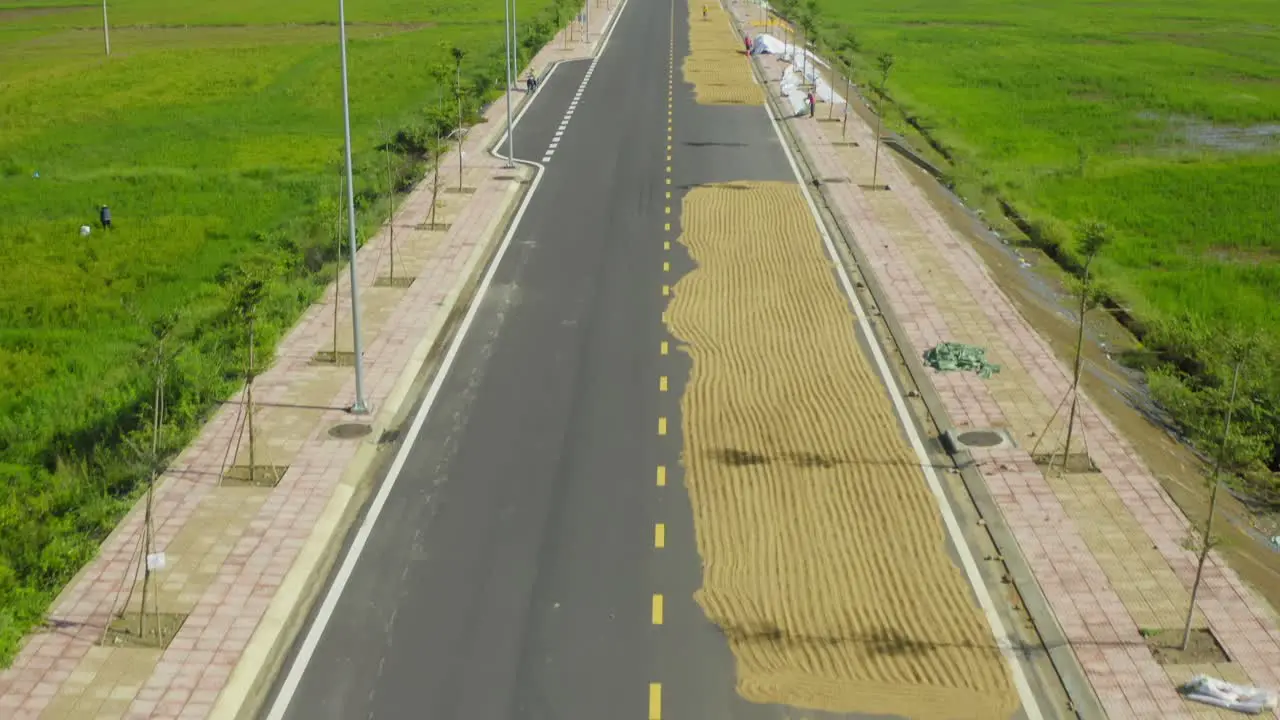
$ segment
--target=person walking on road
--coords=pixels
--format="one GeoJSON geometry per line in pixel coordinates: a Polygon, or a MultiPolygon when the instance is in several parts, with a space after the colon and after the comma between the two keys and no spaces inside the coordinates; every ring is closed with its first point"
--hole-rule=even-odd
{"type": "Polygon", "coordinates": [[[702,4],[702,17],[704,21],[708,19],[708,8],[706,4],[702,4]]]}
{"type": "Polygon", "coordinates": [[[102,205],[100,208],[100,222],[104,230],[112,230],[112,225],[111,213],[108,206],[102,205]]]}
{"type": "Polygon", "coordinates": [[[811,118],[815,117],[816,99],[814,94],[811,90],[807,95],[806,100],[809,111],[809,117],[811,118]]]}
{"type": "Polygon", "coordinates": [[[526,82],[527,92],[532,93],[535,89],[537,84],[537,80],[533,74],[531,70],[527,74],[526,82]]]}

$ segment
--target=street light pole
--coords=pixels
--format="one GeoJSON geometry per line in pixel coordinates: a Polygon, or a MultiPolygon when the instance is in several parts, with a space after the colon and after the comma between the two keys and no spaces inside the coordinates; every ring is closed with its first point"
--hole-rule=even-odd
{"type": "Polygon", "coordinates": [[[104,37],[105,53],[108,57],[110,54],[109,29],[108,17],[107,0],[103,0],[103,25],[104,37]]]}
{"type": "MultiPolygon", "coordinates": [[[[357,245],[354,200],[350,121],[344,0],[338,0],[341,53],[342,89],[345,147],[346,183],[348,211],[350,292],[352,319],[356,401],[349,409],[352,414],[365,414],[368,410],[364,397],[359,295],[357,277],[357,245]]],[[[338,359],[335,347],[335,364],[338,359]]]]}
{"type": "Polygon", "coordinates": [[[512,69],[514,62],[512,55],[512,37],[511,32],[512,8],[515,0],[504,0],[504,36],[506,43],[506,71],[507,77],[506,100],[507,122],[508,155],[505,167],[510,168],[514,167],[512,112],[512,69]]]}

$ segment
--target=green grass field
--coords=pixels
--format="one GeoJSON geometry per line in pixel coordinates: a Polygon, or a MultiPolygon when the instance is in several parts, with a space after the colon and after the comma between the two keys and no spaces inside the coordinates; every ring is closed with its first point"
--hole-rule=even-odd
{"type": "MultiPolygon", "coordinates": [[[[233,391],[245,351],[243,329],[229,314],[231,289],[244,267],[265,268],[272,279],[262,311],[263,354],[331,278],[342,136],[337,3],[164,0],[111,0],[111,57],[104,57],[100,5],[66,6],[74,0],[0,1],[0,300],[0,663],[6,660],[64,582],[88,559],[136,495],[142,472],[126,443],[148,410],[150,373],[140,362],[154,320],[176,311],[179,352],[172,373],[167,451],[178,450],[216,403],[233,391]],[[97,205],[110,204],[116,229],[108,234],[96,228],[97,205]],[[85,224],[96,226],[87,239],[77,232],[85,224]]],[[[394,130],[399,190],[424,166],[434,128],[455,117],[452,104],[440,113],[437,97],[450,101],[453,87],[436,87],[431,68],[451,64],[450,47],[465,47],[464,86],[471,113],[494,94],[503,72],[502,5],[458,0],[348,0],[350,80],[359,213],[366,232],[385,214],[389,185],[379,147],[394,130]]],[[[523,0],[519,7],[524,58],[551,38],[557,19],[577,11],[573,0],[523,0]]]]}
{"type": "Polygon", "coordinates": [[[851,32],[861,44],[854,73],[864,85],[873,77],[874,58],[885,51],[896,56],[888,87],[899,120],[910,115],[950,156],[955,188],[970,202],[999,217],[995,197],[1007,199],[1033,227],[1036,242],[1072,254],[1076,224],[1095,217],[1112,226],[1116,239],[1096,264],[1108,292],[1147,326],[1142,340],[1159,358],[1152,370],[1153,387],[1197,440],[1215,436],[1206,422],[1221,406],[1220,389],[1230,379],[1221,339],[1230,332],[1257,333],[1264,339],[1245,385],[1264,412],[1244,432],[1261,441],[1257,457],[1280,470],[1280,357],[1280,14],[1274,0],[1131,0],[1120,2],[1057,0],[1031,4],[1002,0],[817,0],[819,37],[830,48],[851,32]]]}

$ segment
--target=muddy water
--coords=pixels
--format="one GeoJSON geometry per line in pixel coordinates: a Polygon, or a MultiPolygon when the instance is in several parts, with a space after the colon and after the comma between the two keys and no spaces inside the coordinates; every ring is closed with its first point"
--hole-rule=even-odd
{"type": "Polygon", "coordinates": [[[726,635],[736,660],[740,694],[749,700],[837,712],[857,712],[919,718],[993,720],[1009,717],[1018,707],[1008,668],[962,575],[949,556],[941,516],[915,457],[902,436],[884,388],[852,334],[853,319],[798,186],[790,183],[736,183],[696,188],[684,198],[681,238],[697,268],[677,283],[668,316],[671,333],[685,343],[693,363],[682,401],[685,473],[705,575],[695,599],[726,635]]]}

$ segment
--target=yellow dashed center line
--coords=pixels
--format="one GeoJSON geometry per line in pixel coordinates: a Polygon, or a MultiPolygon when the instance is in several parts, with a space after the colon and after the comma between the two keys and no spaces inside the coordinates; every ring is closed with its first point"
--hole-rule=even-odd
{"type": "MultiPolygon", "coordinates": [[[[675,4],[672,0],[668,76],[667,118],[664,184],[668,187],[672,185],[672,170],[674,89],[674,50],[675,4]]],[[[661,683],[651,682],[649,686],[648,720],[661,720],[662,712],[661,683]]],[[[655,592],[652,596],[651,621],[654,626],[664,625],[664,596],[655,592]]],[[[654,523],[654,549],[665,548],[665,523],[654,523]]],[[[661,488],[666,486],[666,466],[658,465],[656,469],[656,485],[661,488]]],[[[657,431],[659,437],[667,436],[667,416],[659,416],[657,431]]],[[[668,189],[665,193],[664,216],[672,215],[672,194],[668,189]]],[[[659,376],[659,392],[664,393],[668,392],[668,375],[659,376]]],[[[669,353],[669,343],[665,340],[660,342],[660,354],[666,357],[669,353]]],[[[665,298],[671,294],[671,285],[663,283],[662,294],[665,298]]],[[[670,272],[670,262],[663,260],[663,273],[670,272]]],[[[668,318],[667,308],[662,310],[662,320],[665,326],[668,318]]],[[[671,233],[671,221],[664,223],[664,232],[671,233]]],[[[663,238],[664,250],[670,250],[670,240],[663,238]]]]}

